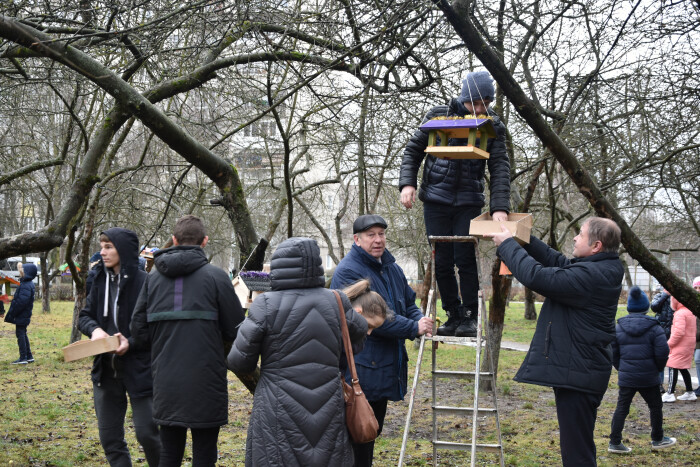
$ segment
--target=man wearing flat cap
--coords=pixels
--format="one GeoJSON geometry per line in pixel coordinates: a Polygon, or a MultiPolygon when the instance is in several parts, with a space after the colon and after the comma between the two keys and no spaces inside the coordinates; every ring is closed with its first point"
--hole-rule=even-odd
{"type": "MultiPolygon", "coordinates": [[[[415,293],[410,287],[402,270],[386,247],[386,222],[380,215],[370,214],[358,217],[353,224],[354,243],[350,251],[339,263],[332,278],[331,287],[339,289],[365,278],[370,280],[372,290],[380,294],[395,313],[395,320],[387,321],[369,335],[362,351],[355,356],[355,365],[362,388],[375,413],[381,433],[388,400],[397,401],[403,400],[407,390],[407,354],[404,341],[431,332],[433,325],[433,320],[423,315],[415,303],[415,293]]],[[[372,466],[374,442],[362,444],[354,444],[355,466],[372,466]]]]}
{"type": "MultiPolygon", "coordinates": [[[[489,211],[495,221],[506,221],[510,206],[510,167],[505,144],[506,128],[499,118],[489,107],[495,96],[494,82],[487,71],[468,73],[464,80],[460,97],[452,99],[449,104],[433,107],[424,118],[424,122],[439,117],[489,116],[492,120],[497,136],[488,141],[487,147],[490,157],[486,160],[469,159],[455,160],[441,159],[425,152],[428,142],[428,133],[418,129],[406,146],[400,172],[399,186],[401,203],[409,210],[416,200],[418,171],[424,159],[423,172],[418,198],[422,201],[427,236],[468,236],[470,220],[480,215],[485,202],[484,190],[486,166],[490,174],[490,201],[489,211]]],[[[476,335],[476,324],[479,282],[473,243],[457,243],[443,242],[435,245],[435,271],[437,283],[448,319],[437,331],[438,335],[472,337],[476,335]],[[454,265],[458,266],[459,288],[454,271],[454,265]]],[[[450,138],[448,146],[464,146],[468,144],[467,139],[450,138]]]]}

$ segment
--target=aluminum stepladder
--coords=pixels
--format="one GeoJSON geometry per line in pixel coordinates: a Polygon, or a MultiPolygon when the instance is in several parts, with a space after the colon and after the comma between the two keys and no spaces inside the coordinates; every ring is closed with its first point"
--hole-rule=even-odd
{"type": "MultiPolygon", "coordinates": [[[[420,344],[416,362],[415,373],[411,390],[398,466],[402,467],[404,459],[422,360],[426,341],[431,341],[432,361],[431,379],[432,383],[432,424],[433,466],[437,466],[437,449],[471,450],[471,466],[476,466],[476,452],[489,452],[499,454],[501,467],[504,467],[504,459],[499,417],[497,405],[496,380],[494,376],[492,355],[489,351],[489,371],[481,372],[483,335],[486,313],[485,302],[482,291],[479,290],[477,329],[476,338],[437,336],[434,328],[432,337],[421,336],[420,344]],[[436,406],[436,385],[438,378],[474,380],[473,406],[469,407],[436,406]],[[476,355],[475,362],[475,371],[446,371],[436,369],[438,342],[452,345],[475,346],[476,355]],[[449,415],[471,416],[472,434],[470,443],[461,443],[438,440],[438,414],[449,415]],[[498,444],[477,443],[479,421],[479,417],[494,416],[498,444]],[[483,377],[491,380],[492,407],[485,408],[480,405],[480,382],[483,377]]],[[[439,242],[465,242],[474,243],[478,277],[481,284],[481,278],[477,238],[470,236],[429,236],[432,255],[432,276],[427,309],[428,315],[434,319],[437,317],[437,290],[435,270],[435,244],[439,242]]]]}

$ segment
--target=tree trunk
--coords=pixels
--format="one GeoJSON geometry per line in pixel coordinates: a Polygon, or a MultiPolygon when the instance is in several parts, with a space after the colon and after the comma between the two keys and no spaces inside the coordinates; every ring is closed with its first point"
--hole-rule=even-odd
{"type": "Polygon", "coordinates": [[[535,303],[535,296],[533,291],[529,288],[525,288],[525,293],[524,302],[525,308],[524,315],[524,319],[533,321],[537,320],[537,313],[535,303]]]}
{"type": "Polygon", "coordinates": [[[71,332],[70,343],[76,342],[80,340],[82,335],[78,328],[79,314],[84,307],[86,303],[86,298],[85,289],[84,285],[76,289],[76,294],[75,298],[71,332]]]}
{"type": "Polygon", "coordinates": [[[42,309],[43,313],[51,313],[50,304],[50,283],[48,267],[48,252],[42,252],[40,255],[41,279],[42,309]]]}
{"type": "MultiPolygon", "coordinates": [[[[497,259],[494,263],[491,271],[492,287],[493,290],[491,299],[489,303],[488,317],[486,327],[486,342],[487,342],[485,355],[481,365],[481,371],[489,371],[490,364],[489,359],[493,362],[493,366],[494,380],[497,376],[498,363],[504,323],[505,311],[512,282],[512,276],[503,276],[499,274],[501,261],[497,259]]],[[[492,390],[491,381],[486,380],[484,386],[484,390],[492,390]]]]}

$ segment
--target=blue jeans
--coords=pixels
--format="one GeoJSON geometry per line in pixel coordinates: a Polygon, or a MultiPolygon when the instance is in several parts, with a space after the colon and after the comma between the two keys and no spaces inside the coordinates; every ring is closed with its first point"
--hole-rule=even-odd
{"type": "Polygon", "coordinates": [[[651,441],[661,441],[664,435],[663,428],[663,404],[658,386],[654,386],[641,388],[631,387],[619,387],[619,392],[617,404],[611,423],[610,443],[617,445],[622,442],[622,432],[626,418],[629,413],[630,406],[635,394],[639,392],[649,407],[651,426],[651,441]]]}
{"type": "MultiPolygon", "coordinates": [[[[442,301],[443,310],[456,311],[460,304],[475,312],[478,308],[478,300],[479,280],[475,252],[475,247],[474,243],[450,242],[440,242],[435,245],[435,269],[436,279],[442,301]],[[459,288],[455,277],[454,268],[455,264],[458,268],[459,288]]],[[[481,214],[481,207],[467,206],[457,207],[425,202],[424,207],[424,218],[427,236],[468,236],[470,221],[481,214]]]]}
{"type": "Polygon", "coordinates": [[[19,349],[20,356],[20,360],[27,360],[33,358],[29,342],[27,335],[27,325],[16,325],[16,336],[19,349]]]}

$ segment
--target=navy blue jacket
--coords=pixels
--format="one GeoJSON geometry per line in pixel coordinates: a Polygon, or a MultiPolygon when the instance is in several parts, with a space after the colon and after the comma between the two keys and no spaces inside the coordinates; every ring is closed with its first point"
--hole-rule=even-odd
{"type": "Polygon", "coordinates": [[[619,319],[616,328],[616,339],[613,343],[613,365],[618,371],[618,385],[622,387],[649,387],[658,385],[659,372],[665,368],[669,353],[669,347],[663,330],[655,318],[642,313],[632,313],[619,319]]]}
{"type": "Polygon", "coordinates": [[[15,292],[5,319],[6,322],[22,326],[26,326],[30,324],[32,313],[35,294],[35,287],[33,281],[37,274],[37,267],[33,264],[26,264],[23,266],[24,276],[20,278],[20,284],[15,292]]]}
{"type": "MultiPolygon", "coordinates": [[[[506,128],[497,115],[489,109],[489,114],[492,118],[497,137],[488,141],[487,150],[490,154],[489,160],[477,159],[449,160],[438,158],[424,152],[428,142],[428,132],[418,129],[408,143],[405,149],[400,171],[399,186],[400,191],[404,186],[417,187],[417,176],[421,163],[425,159],[422,181],[418,196],[421,201],[453,206],[470,206],[481,207],[485,205],[484,187],[485,169],[488,164],[490,179],[490,211],[510,211],[510,165],[505,144],[506,128]]],[[[430,110],[424,118],[424,122],[439,116],[465,116],[468,112],[464,105],[456,99],[452,99],[448,105],[437,106],[430,110]]],[[[447,144],[451,146],[468,144],[466,139],[452,138],[447,144]]]]}
{"type": "MultiPolygon", "coordinates": [[[[129,340],[130,350],[122,356],[108,353],[95,356],[91,375],[94,383],[99,385],[104,375],[123,379],[130,397],[143,397],[152,395],[151,359],[149,351],[135,348],[130,329],[132,314],[140,292],[147,275],[144,271],[138,270],[138,259],[139,247],[138,238],[134,232],[121,228],[111,228],[104,232],[116,247],[120,259],[119,290],[117,301],[117,318],[116,329],[129,340]]],[[[98,326],[106,332],[114,327],[114,310],[109,306],[106,317],[104,312],[105,292],[109,293],[106,284],[108,273],[104,267],[98,270],[85,307],[80,312],[78,325],[81,332],[89,337],[98,326]]]]}
{"type": "Polygon", "coordinates": [[[617,253],[602,252],[588,257],[569,259],[535,237],[530,237],[530,244],[522,247],[512,238],[505,240],[498,248],[498,253],[515,277],[526,287],[546,297],[539,316],[530,348],[521,367],[515,377],[516,381],[547,386],[564,388],[597,394],[605,394],[612,369],[612,343],[615,339],[615,319],[624,271],[617,253]]]}
{"type": "Polygon", "coordinates": [[[404,343],[404,339],[414,339],[418,332],[418,321],[424,316],[415,303],[415,293],[410,287],[403,272],[389,251],[385,250],[380,262],[353,243],[351,251],[341,260],[334,273],[330,287],[340,289],[366,277],[371,281],[371,289],[383,297],[396,316],[393,321],[387,322],[372,332],[368,337],[363,350],[354,357],[359,380],[368,400],[373,401],[385,398],[394,401],[402,400],[407,391],[407,365],[408,357],[404,343]]]}

